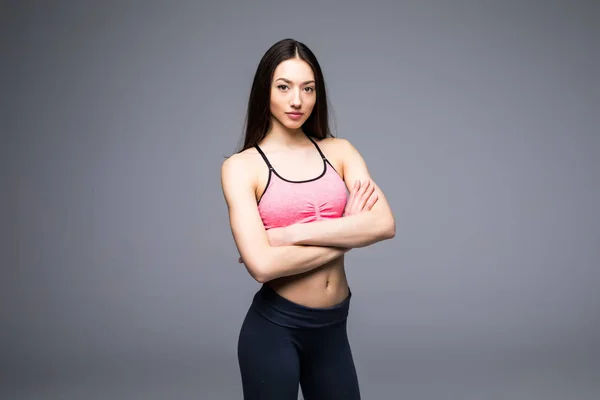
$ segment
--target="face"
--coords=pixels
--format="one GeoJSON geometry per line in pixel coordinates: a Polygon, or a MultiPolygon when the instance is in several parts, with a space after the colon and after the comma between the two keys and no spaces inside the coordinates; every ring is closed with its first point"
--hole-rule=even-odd
{"type": "Polygon", "coordinates": [[[270,99],[270,107],[273,123],[282,125],[291,129],[296,129],[300,128],[310,115],[314,107],[316,100],[316,91],[314,74],[309,64],[302,60],[298,59],[289,59],[279,64],[275,69],[271,86],[270,99]]]}

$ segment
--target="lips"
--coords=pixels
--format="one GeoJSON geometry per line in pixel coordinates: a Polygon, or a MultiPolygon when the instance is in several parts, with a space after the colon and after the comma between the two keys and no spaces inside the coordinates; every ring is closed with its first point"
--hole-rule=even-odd
{"type": "Polygon", "coordinates": [[[297,121],[301,120],[303,117],[303,113],[296,112],[292,112],[290,113],[286,113],[287,117],[292,120],[297,121]]]}

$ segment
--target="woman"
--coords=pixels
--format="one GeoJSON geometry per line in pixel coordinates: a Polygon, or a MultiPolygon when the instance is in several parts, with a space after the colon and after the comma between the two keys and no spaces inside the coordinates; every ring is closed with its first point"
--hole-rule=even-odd
{"type": "Polygon", "coordinates": [[[344,270],[344,254],[353,248],[363,247],[395,236],[395,222],[386,198],[371,178],[361,154],[346,140],[332,137],[328,125],[327,100],[323,75],[314,54],[302,43],[288,39],[273,44],[260,61],[250,93],[243,149],[222,163],[221,182],[228,209],[233,237],[247,271],[262,286],[255,296],[241,328],[238,344],[238,357],[245,399],[297,399],[299,384],[306,400],[360,399],[358,380],[347,335],[346,324],[351,294],[344,270]]]}

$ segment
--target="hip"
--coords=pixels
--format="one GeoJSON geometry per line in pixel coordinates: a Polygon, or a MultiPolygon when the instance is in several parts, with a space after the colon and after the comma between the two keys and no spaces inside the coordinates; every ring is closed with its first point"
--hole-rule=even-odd
{"type": "Polygon", "coordinates": [[[264,284],[254,296],[250,309],[276,325],[289,328],[298,328],[302,329],[331,327],[340,325],[344,326],[349,312],[350,304],[352,293],[348,287],[346,297],[335,304],[325,307],[313,307],[300,304],[283,297],[266,284],[264,284]]]}

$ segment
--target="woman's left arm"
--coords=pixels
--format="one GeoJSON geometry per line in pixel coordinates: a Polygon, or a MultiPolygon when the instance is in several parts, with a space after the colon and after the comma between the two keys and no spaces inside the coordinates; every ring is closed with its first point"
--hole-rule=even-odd
{"type": "Polygon", "coordinates": [[[368,182],[374,186],[377,200],[370,210],[339,218],[324,220],[302,224],[297,224],[282,228],[280,232],[272,231],[273,235],[280,236],[279,241],[297,245],[307,245],[330,246],[349,248],[355,248],[364,247],[377,242],[393,238],[395,234],[395,221],[389,203],[381,190],[372,179],[363,158],[354,146],[347,140],[338,138],[341,149],[343,168],[343,177],[347,187],[351,192],[353,184],[357,181],[368,182]]]}

